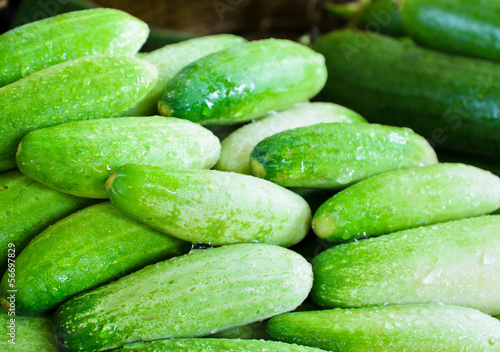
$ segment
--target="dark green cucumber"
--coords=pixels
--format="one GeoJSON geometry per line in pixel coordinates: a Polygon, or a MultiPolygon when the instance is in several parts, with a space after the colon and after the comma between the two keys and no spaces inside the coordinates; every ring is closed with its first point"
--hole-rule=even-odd
{"type": "MultiPolygon", "coordinates": [[[[54,308],[73,295],[103,284],[153,263],[186,253],[191,248],[191,244],[165,235],[142,224],[128,217],[110,203],[104,202],[87,208],[69,216],[53,225],[36,237],[30,243],[17,257],[15,262],[16,310],[16,314],[37,314],[54,308]]],[[[0,285],[0,300],[4,308],[8,306],[9,275],[4,275],[0,285]]]]}
{"type": "Polygon", "coordinates": [[[403,25],[406,32],[418,43],[433,48],[457,54],[500,61],[500,24],[498,20],[500,12],[500,0],[478,0],[474,1],[462,0],[404,0],[403,5],[403,25]]]}
{"type": "Polygon", "coordinates": [[[56,313],[55,320],[56,333],[62,351],[81,351],[90,352],[122,346],[127,343],[168,338],[197,337],[262,320],[294,309],[308,296],[312,283],[311,265],[294,252],[278,246],[253,243],[249,244],[235,244],[215,248],[194,250],[188,254],[149,266],[107,285],[73,298],[62,305],[56,313]]]}
{"type": "Polygon", "coordinates": [[[243,242],[258,242],[274,244],[288,247],[302,240],[310,228],[310,208],[305,200],[293,192],[270,182],[247,175],[210,170],[171,170],[148,166],[128,164],[112,173],[106,184],[110,200],[120,209],[128,215],[138,220],[172,236],[194,243],[220,245],[243,242]]]}
{"type": "Polygon", "coordinates": [[[456,150],[488,154],[499,159],[500,153],[500,66],[493,62],[441,53],[421,48],[407,40],[400,40],[372,33],[366,33],[348,30],[338,30],[321,37],[312,47],[325,56],[328,69],[329,80],[319,97],[322,101],[331,101],[355,110],[371,122],[409,127],[429,140],[433,146],[456,150]]]}
{"type": "Polygon", "coordinates": [[[350,309],[338,309],[308,312],[288,313],[271,318],[268,324],[268,333],[271,339],[285,342],[317,347],[330,351],[351,352],[382,351],[392,352],[409,351],[431,352],[440,351],[445,352],[468,351],[473,352],[496,351],[500,350],[500,322],[488,315],[474,309],[451,305],[433,304],[411,304],[399,306],[386,306],[350,309]]]}
{"type": "Polygon", "coordinates": [[[6,86],[0,88],[0,150],[0,171],[16,167],[15,155],[18,144],[27,133],[33,130],[66,122],[117,116],[127,111],[153,87],[158,75],[157,68],[145,61],[129,56],[93,55],[61,63],[30,75],[6,86]]]}
{"type": "Polygon", "coordinates": [[[250,155],[250,167],[252,174],[271,181],[285,187],[305,187],[339,189],[371,176],[393,170],[438,163],[435,152],[425,139],[408,129],[374,124],[331,123],[322,123],[315,125],[288,130],[268,137],[257,144],[250,155]]]}
{"type": "Polygon", "coordinates": [[[43,185],[24,175],[19,170],[14,170],[0,174],[0,276],[4,273],[7,268],[9,253],[18,255],[31,240],[50,225],[71,214],[92,204],[93,200],[73,196],[56,191],[43,185]],[[9,242],[11,245],[9,250],[9,242]]]}
{"type": "Polygon", "coordinates": [[[169,81],[162,94],[158,107],[160,114],[167,116],[173,116],[208,125],[224,125],[247,121],[266,115],[270,111],[282,110],[300,102],[310,99],[320,91],[326,80],[326,70],[323,57],[305,46],[288,40],[266,39],[222,50],[204,57],[188,65],[169,81]]]}
{"type": "Polygon", "coordinates": [[[318,236],[329,241],[340,242],[364,238],[435,223],[488,214],[500,208],[500,178],[487,171],[469,165],[441,163],[424,167],[388,172],[364,180],[338,193],[323,204],[314,215],[312,225],[313,229],[318,236]]]}
{"type": "Polygon", "coordinates": [[[314,274],[314,285],[311,294],[315,302],[326,308],[343,307],[349,308],[399,304],[422,303],[444,303],[474,308],[491,315],[500,315],[500,284],[497,279],[500,274],[500,214],[459,220],[400,231],[387,235],[335,246],[321,253],[312,261],[314,274]]]}
{"type": "Polygon", "coordinates": [[[30,132],[20,142],[16,157],[18,166],[23,173],[40,182],[57,190],[79,196],[93,198],[107,198],[105,182],[111,172],[124,164],[133,163],[170,168],[192,169],[211,168],[219,157],[221,147],[218,138],[205,128],[197,124],[182,119],[153,116],[151,117],[128,117],[80,121],[58,125],[30,132]]]}
{"type": "Polygon", "coordinates": [[[148,36],[149,29],[146,23],[122,11],[111,9],[97,8],[66,13],[24,25],[11,30],[0,36],[0,86],[4,86],[30,74],[56,64],[84,56],[99,54],[134,55],[140,48],[148,36]]]}

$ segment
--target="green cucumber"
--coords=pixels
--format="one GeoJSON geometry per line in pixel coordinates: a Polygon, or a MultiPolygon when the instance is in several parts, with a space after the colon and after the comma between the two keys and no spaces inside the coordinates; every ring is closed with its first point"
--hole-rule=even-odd
{"type": "Polygon", "coordinates": [[[8,314],[0,309],[0,347],[3,351],[12,352],[59,352],[52,325],[51,319],[45,316],[37,316],[21,317],[12,313],[8,314]]]}
{"type": "Polygon", "coordinates": [[[500,61],[500,26],[498,19],[500,12],[500,2],[496,0],[477,0],[473,2],[465,0],[404,0],[403,5],[403,25],[409,36],[422,45],[456,54],[500,61]]]}
{"type": "Polygon", "coordinates": [[[371,308],[337,309],[309,312],[287,313],[271,318],[268,324],[268,333],[271,339],[285,342],[317,347],[330,351],[350,352],[381,351],[393,352],[410,351],[433,352],[438,351],[447,352],[466,351],[474,352],[498,351],[500,347],[500,322],[489,316],[474,309],[451,305],[435,304],[414,304],[412,305],[369,307],[371,308]]]}
{"type": "Polygon", "coordinates": [[[486,154],[499,158],[500,152],[500,66],[496,63],[438,52],[421,48],[408,40],[400,40],[376,34],[347,30],[338,30],[321,37],[312,47],[325,56],[328,69],[329,79],[318,99],[334,102],[355,110],[371,122],[384,124],[410,127],[417,133],[427,138],[434,147],[486,154]]]}
{"type": "Polygon", "coordinates": [[[424,167],[393,171],[374,176],[358,183],[338,193],[323,204],[314,215],[312,223],[313,230],[319,237],[329,241],[338,242],[361,239],[415,227],[491,213],[500,208],[500,178],[487,171],[469,165],[441,163],[424,167]]]}
{"type": "Polygon", "coordinates": [[[168,45],[152,52],[141,55],[140,58],[151,63],[157,67],[159,74],[159,78],[154,87],[146,97],[140,101],[138,105],[128,112],[127,115],[132,116],[146,116],[158,114],[158,103],[163,89],[172,78],[184,67],[196,60],[211,53],[233,46],[239,45],[246,42],[245,38],[229,34],[222,34],[186,40],[180,43],[168,45]]]}
{"type": "Polygon", "coordinates": [[[240,326],[226,330],[213,334],[206,336],[208,338],[213,338],[236,339],[267,339],[266,330],[266,321],[261,321],[254,323],[240,326]]]}
{"type": "Polygon", "coordinates": [[[271,114],[263,118],[239,128],[224,139],[221,144],[222,146],[220,158],[215,166],[216,170],[236,172],[244,174],[250,174],[249,160],[250,154],[254,147],[263,139],[279,132],[299,127],[329,122],[367,122],[361,116],[353,111],[332,103],[307,103],[301,104],[280,112],[271,114]]]}
{"type": "Polygon", "coordinates": [[[279,246],[253,243],[227,245],[216,248],[194,250],[188,254],[149,266],[114,282],[78,296],[64,303],[56,312],[55,321],[56,333],[62,351],[96,351],[122,346],[127,343],[165,338],[197,337],[262,320],[294,309],[308,296],[312,283],[311,266],[300,255],[279,246]]]}
{"type": "Polygon", "coordinates": [[[149,33],[149,29],[146,23],[122,11],[111,9],[97,8],[93,9],[70,12],[27,24],[8,31],[0,36],[0,86],[6,85],[50,66],[66,61],[89,55],[100,54],[133,55],[138,51],[145,41],[149,33]]]}
{"type": "Polygon", "coordinates": [[[158,73],[156,68],[148,62],[129,56],[93,55],[61,63],[30,75],[20,80],[0,88],[0,124],[3,128],[0,132],[0,171],[7,170],[16,166],[15,155],[18,144],[27,133],[36,129],[47,127],[66,122],[117,116],[124,113],[148,92],[155,83],[158,73]]]}
{"type": "Polygon", "coordinates": [[[0,276],[4,273],[7,267],[9,255],[19,254],[33,238],[49,226],[63,218],[95,202],[89,199],[76,197],[56,191],[45,186],[24,175],[17,169],[0,174],[0,276]]]}
{"type": "MultiPolygon", "coordinates": [[[[17,257],[15,262],[16,272],[15,281],[16,291],[16,314],[37,314],[54,308],[73,295],[103,284],[153,263],[186,253],[191,248],[191,244],[162,234],[130,218],[108,202],[92,206],[73,214],[51,226],[35,238],[17,257]]],[[[0,285],[0,301],[5,308],[9,304],[6,299],[9,294],[9,275],[4,275],[0,285]]]]}
{"type": "Polygon", "coordinates": [[[474,308],[491,315],[500,315],[500,292],[497,278],[500,274],[500,262],[497,258],[500,254],[500,215],[490,215],[458,220],[401,231],[387,235],[339,245],[326,250],[313,259],[314,285],[311,294],[314,301],[325,308],[344,307],[349,308],[399,304],[422,303],[444,303],[474,308]]]}
{"type": "Polygon", "coordinates": [[[279,39],[265,39],[225,49],[201,58],[182,69],[165,87],[158,105],[159,112],[163,115],[183,118],[206,125],[224,125],[247,121],[264,116],[271,111],[286,109],[294,104],[308,100],[320,91],[326,80],[326,70],[323,57],[305,46],[291,41],[279,39]]]}
{"type": "Polygon", "coordinates": [[[177,339],[161,340],[145,343],[137,343],[123,346],[122,350],[132,352],[219,352],[223,351],[230,352],[267,352],[271,351],[276,352],[319,352],[324,350],[291,344],[273,341],[255,340],[241,340],[213,338],[206,339],[202,338],[188,338],[186,339],[177,339]]]}
{"type": "Polygon", "coordinates": [[[409,129],[373,124],[327,123],[321,123],[311,126],[302,127],[278,133],[267,138],[258,143],[250,154],[250,167],[252,174],[271,181],[285,187],[304,187],[337,189],[342,188],[374,175],[393,170],[438,163],[435,152],[425,139],[409,129]]]}
{"type": "Polygon", "coordinates": [[[218,159],[220,151],[220,142],[209,130],[197,124],[182,119],[154,116],[152,117],[128,117],[80,121],[58,125],[30,132],[20,142],[16,156],[18,167],[23,173],[40,182],[57,190],[79,196],[93,198],[107,198],[105,182],[112,170],[128,163],[133,163],[171,168],[192,169],[212,167],[218,159]]]}
{"type": "Polygon", "coordinates": [[[442,162],[459,163],[463,163],[475,166],[482,169],[489,171],[494,174],[500,177],[500,166],[498,160],[491,158],[485,157],[466,155],[461,154],[463,153],[457,153],[446,151],[440,151],[438,154],[438,159],[442,162]]]}
{"type": "Polygon", "coordinates": [[[309,230],[311,211],[306,201],[295,193],[270,182],[246,175],[209,170],[171,170],[154,167],[129,164],[112,173],[106,184],[110,200],[120,209],[128,215],[150,226],[175,237],[194,243],[210,244],[215,246],[241,242],[258,242],[274,244],[288,247],[302,240],[309,230]]]}

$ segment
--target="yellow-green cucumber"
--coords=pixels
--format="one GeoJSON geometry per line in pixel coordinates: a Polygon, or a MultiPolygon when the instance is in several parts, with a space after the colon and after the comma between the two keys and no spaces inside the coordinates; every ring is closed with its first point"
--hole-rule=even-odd
{"type": "Polygon", "coordinates": [[[0,35],[0,87],[6,85],[50,66],[66,61],[89,55],[101,54],[134,55],[144,43],[149,33],[148,25],[142,21],[122,11],[108,8],[98,8],[86,10],[69,12],[20,26],[0,35]]]}
{"type": "Polygon", "coordinates": [[[62,124],[29,132],[20,142],[16,156],[18,166],[23,173],[40,182],[57,190],[79,196],[93,198],[107,198],[105,182],[111,172],[124,164],[132,163],[170,168],[191,169],[211,168],[218,159],[220,152],[220,141],[210,131],[199,125],[186,120],[159,116],[150,117],[126,117],[107,119],[88,120],[62,124]]]}
{"type": "Polygon", "coordinates": [[[98,351],[122,346],[128,343],[170,338],[197,337],[262,320],[295,309],[308,296],[312,283],[312,273],[310,265],[304,258],[292,251],[278,246],[254,243],[242,243],[213,248],[193,250],[188,254],[149,266],[114,282],[73,298],[60,306],[55,317],[55,327],[61,351],[98,351]]]}
{"type": "Polygon", "coordinates": [[[175,237],[194,243],[210,244],[215,246],[241,242],[258,242],[274,244],[288,247],[302,240],[309,230],[311,211],[306,201],[291,191],[270,182],[250,176],[213,170],[172,170],[155,167],[129,164],[112,173],[106,184],[110,200],[126,214],[150,226],[175,237]]]}

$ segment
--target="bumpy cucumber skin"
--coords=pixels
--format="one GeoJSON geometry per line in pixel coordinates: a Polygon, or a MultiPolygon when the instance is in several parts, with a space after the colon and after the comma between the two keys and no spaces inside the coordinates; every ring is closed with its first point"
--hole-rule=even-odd
{"type": "Polygon", "coordinates": [[[20,142],[16,156],[18,166],[23,173],[48,186],[60,191],[83,197],[107,199],[105,183],[111,171],[125,164],[132,163],[170,168],[191,169],[211,168],[217,160],[221,149],[219,139],[204,127],[186,120],[155,116],[151,117],[128,117],[80,121],[58,125],[30,132],[20,142]]]}
{"type": "Polygon", "coordinates": [[[434,304],[418,304],[414,305],[390,306],[350,309],[338,309],[308,312],[288,313],[271,318],[268,324],[268,333],[271,339],[286,342],[322,348],[331,351],[353,352],[378,351],[420,351],[425,352],[446,351],[450,352],[461,351],[498,351],[500,344],[500,322],[477,310],[458,306],[434,304]]]}
{"type": "Polygon", "coordinates": [[[405,0],[403,4],[403,25],[407,34],[420,44],[437,49],[457,54],[500,61],[500,27],[497,16],[500,12],[500,5],[499,1],[479,0],[472,2],[465,0],[405,0]]]}
{"type": "Polygon", "coordinates": [[[0,308],[0,347],[2,351],[11,352],[59,352],[52,325],[51,319],[46,316],[29,316],[31,317],[10,316],[0,308]],[[11,318],[15,319],[14,326],[15,344],[8,341],[13,338],[9,335],[11,328],[8,326],[12,324],[11,318]]]}
{"type": "Polygon", "coordinates": [[[285,187],[306,187],[339,189],[374,175],[393,170],[433,164],[437,163],[437,156],[432,148],[425,139],[408,129],[396,127],[370,124],[330,123],[323,123],[310,126],[302,127],[278,133],[267,138],[258,143],[250,154],[250,168],[252,173],[257,176],[271,181],[285,187]]]}
{"type": "Polygon", "coordinates": [[[288,40],[266,39],[222,50],[199,59],[182,69],[165,87],[158,105],[159,112],[163,115],[183,118],[206,125],[224,125],[248,121],[265,115],[271,111],[281,110],[311,98],[317,94],[326,82],[326,69],[323,57],[305,46],[288,40]]]}
{"type": "MultiPolygon", "coordinates": [[[[104,202],[87,208],[69,216],[53,225],[32,240],[28,246],[16,257],[16,314],[37,314],[56,307],[63,301],[76,294],[108,282],[151,264],[189,251],[191,244],[168,236],[150,228],[128,217],[110,203],[104,202]]],[[[5,298],[9,293],[8,275],[4,275],[0,285],[0,300],[7,305],[5,298]]]]}
{"type": "Polygon", "coordinates": [[[123,351],[134,352],[218,352],[222,351],[231,352],[267,352],[271,351],[280,352],[317,352],[324,351],[319,349],[280,342],[259,340],[242,340],[228,339],[210,338],[208,339],[192,338],[186,339],[176,339],[162,340],[145,343],[137,343],[124,346],[123,351]]]}
{"type": "Polygon", "coordinates": [[[271,114],[250,124],[243,126],[226,137],[221,143],[222,147],[220,157],[215,167],[216,170],[235,172],[245,174],[251,174],[249,163],[250,154],[253,149],[259,142],[265,138],[282,131],[304,126],[313,125],[318,123],[337,122],[365,122],[367,121],[354,111],[335,104],[329,103],[314,102],[316,103],[305,103],[297,105],[289,109],[276,113],[271,114]]]}
{"type": "Polygon", "coordinates": [[[17,256],[31,240],[50,225],[67,216],[94,203],[91,199],[76,197],[53,190],[25,176],[17,169],[0,174],[0,272],[2,276],[7,267],[9,242],[14,244],[17,256]]]}
{"type": "Polygon", "coordinates": [[[0,86],[4,86],[30,74],[56,64],[84,56],[100,54],[133,55],[138,51],[145,41],[149,33],[149,29],[146,23],[120,10],[99,8],[66,13],[21,26],[0,35],[0,86]]]}
{"type": "Polygon", "coordinates": [[[500,71],[497,63],[431,51],[421,48],[407,40],[400,40],[372,33],[365,33],[348,30],[339,30],[323,36],[312,47],[325,56],[329,77],[324,89],[317,97],[323,101],[331,101],[355,110],[371,122],[408,127],[427,138],[433,146],[466,152],[487,154],[496,158],[500,156],[500,71]]]}
{"type": "Polygon", "coordinates": [[[487,171],[469,165],[441,163],[420,168],[415,168],[384,173],[364,180],[336,194],[322,205],[315,214],[312,223],[313,229],[318,236],[329,241],[341,242],[384,234],[415,227],[487,214],[500,208],[500,178],[487,171]]]}
{"type": "Polygon", "coordinates": [[[259,321],[294,309],[308,296],[312,283],[311,265],[302,257],[294,252],[278,246],[254,243],[250,244],[236,244],[203,250],[195,250],[188,254],[149,266],[110,284],[80,295],[64,303],[56,312],[55,323],[59,344],[63,351],[95,351],[122,346],[127,343],[165,338],[198,337],[237,326],[259,321]]]}
{"type": "Polygon", "coordinates": [[[143,100],[125,115],[132,116],[146,116],[158,114],[158,102],[161,96],[162,91],[167,84],[182,68],[204,56],[226,48],[242,44],[247,41],[243,38],[235,35],[227,34],[216,35],[190,39],[182,42],[165,46],[152,52],[141,55],[140,58],[155,65],[159,72],[159,78],[154,87],[143,100]]]}
{"type": "Polygon", "coordinates": [[[267,181],[250,176],[211,170],[171,170],[130,164],[118,169],[107,181],[109,199],[120,209],[128,215],[150,226],[175,237],[194,243],[202,243],[214,245],[220,245],[243,242],[259,242],[279,245],[288,247],[302,240],[309,230],[311,211],[306,201],[291,191],[267,181]]]}
{"type": "Polygon", "coordinates": [[[340,245],[326,250],[313,259],[314,283],[311,296],[315,302],[326,308],[343,307],[363,307],[393,304],[428,303],[437,302],[474,308],[491,315],[500,315],[499,285],[497,278],[500,274],[500,262],[496,259],[500,253],[500,215],[490,215],[480,217],[458,220],[396,232],[388,235],[340,245]]]}
{"type": "Polygon", "coordinates": [[[156,67],[145,61],[129,56],[93,55],[61,63],[30,75],[9,85],[0,88],[0,124],[3,128],[0,132],[0,171],[7,170],[16,166],[15,156],[17,147],[21,139],[29,132],[33,130],[66,122],[111,117],[123,114],[149,91],[156,81],[158,73],[156,67]]]}

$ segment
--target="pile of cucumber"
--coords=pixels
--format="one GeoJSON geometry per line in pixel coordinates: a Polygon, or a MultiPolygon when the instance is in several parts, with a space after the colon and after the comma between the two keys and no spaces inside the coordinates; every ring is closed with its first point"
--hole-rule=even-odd
{"type": "MultiPolygon", "coordinates": [[[[236,35],[214,35],[172,44],[149,53],[137,53],[150,33],[147,24],[121,11],[101,8],[66,13],[19,27],[0,36],[0,269],[4,274],[0,284],[0,349],[10,351],[294,351],[500,351],[500,272],[500,215],[490,215],[500,210],[500,176],[460,160],[442,164],[434,149],[446,148],[498,156],[500,119],[486,114],[500,105],[496,80],[497,63],[435,52],[408,41],[342,29],[323,36],[311,47],[287,40],[269,39],[249,42],[236,35]],[[479,91],[483,92],[458,129],[443,109],[479,91]],[[481,90],[481,73],[492,79],[481,90]]],[[[419,0],[407,0],[408,6],[418,6],[419,0]]],[[[434,3],[420,0],[422,8],[434,3]]]]}

